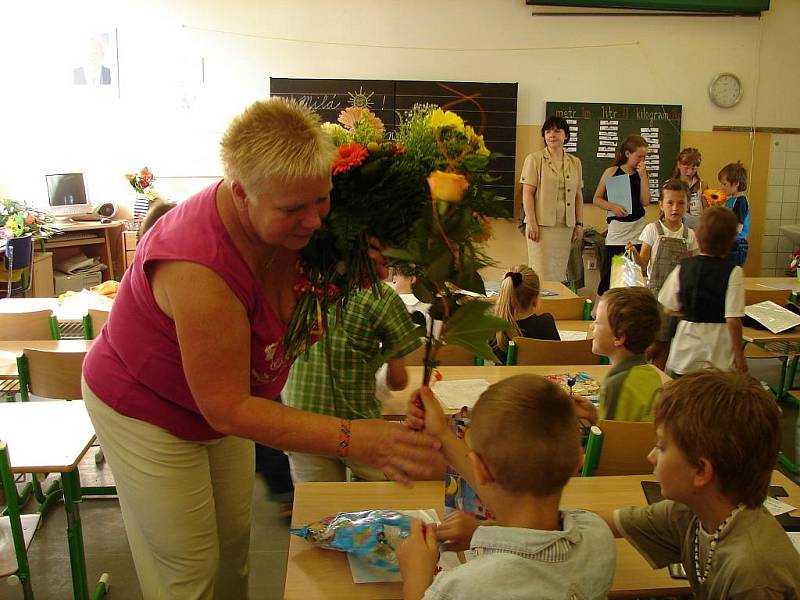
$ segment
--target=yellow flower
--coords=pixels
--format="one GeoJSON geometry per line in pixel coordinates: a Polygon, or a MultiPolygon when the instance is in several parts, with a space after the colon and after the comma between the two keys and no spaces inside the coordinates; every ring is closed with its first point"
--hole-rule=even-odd
{"type": "Polygon", "coordinates": [[[431,173],[427,179],[432,198],[436,200],[453,203],[460,203],[465,193],[469,186],[469,182],[464,175],[455,173],[450,173],[437,170],[431,173]]]}
{"type": "Polygon", "coordinates": [[[476,154],[485,156],[489,156],[490,152],[485,145],[483,136],[476,134],[473,128],[467,125],[465,128],[465,133],[471,146],[476,154]]]}
{"type": "Polygon", "coordinates": [[[429,126],[435,129],[444,128],[452,128],[463,132],[465,129],[465,125],[462,119],[455,113],[451,111],[443,111],[440,107],[431,112],[429,119],[429,126]]]}

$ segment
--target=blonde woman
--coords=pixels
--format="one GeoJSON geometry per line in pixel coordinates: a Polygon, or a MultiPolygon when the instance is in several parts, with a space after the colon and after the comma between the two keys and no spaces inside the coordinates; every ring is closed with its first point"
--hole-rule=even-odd
{"type": "Polygon", "coordinates": [[[553,316],[549,313],[535,314],[540,291],[540,280],[535,271],[525,265],[515,265],[506,273],[501,283],[499,296],[495,305],[495,315],[511,323],[513,328],[497,332],[496,337],[491,344],[499,360],[505,364],[508,342],[515,336],[546,340],[559,340],[560,338],[553,316]]]}
{"type": "Polygon", "coordinates": [[[576,156],[568,154],[564,149],[564,143],[570,139],[569,127],[565,119],[550,115],[540,130],[545,143],[545,149],[526,156],[521,177],[529,265],[547,281],[564,281],[572,242],[583,239],[582,211],[583,207],[583,183],[581,162],[576,156]]]}
{"type": "Polygon", "coordinates": [[[112,314],[83,363],[83,398],[115,478],[128,539],[144,598],[248,598],[248,564],[254,470],[254,440],[277,449],[348,458],[380,470],[393,479],[430,478],[440,455],[433,437],[376,419],[352,421],[293,409],[274,401],[284,386],[291,362],[285,358],[281,341],[296,305],[293,287],[299,279],[298,256],[329,211],[333,146],[314,113],[297,102],[274,99],[254,103],[231,123],[220,144],[225,177],[163,215],[138,245],[135,259],[122,281],[112,314]]]}

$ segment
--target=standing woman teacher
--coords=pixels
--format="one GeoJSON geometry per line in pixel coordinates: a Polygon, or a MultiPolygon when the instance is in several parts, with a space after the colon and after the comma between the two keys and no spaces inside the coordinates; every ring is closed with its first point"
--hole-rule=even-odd
{"type": "Polygon", "coordinates": [[[564,143],[570,139],[569,127],[565,119],[550,115],[540,130],[546,144],[544,149],[526,157],[521,174],[523,204],[529,263],[543,281],[564,281],[572,242],[582,239],[583,233],[582,213],[583,207],[582,190],[583,186],[581,161],[564,150],[564,143]]]}
{"type": "Polygon", "coordinates": [[[286,380],[291,362],[284,357],[282,340],[296,303],[292,287],[299,280],[298,255],[329,211],[333,146],[314,113],[298,103],[276,99],[254,103],[232,122],[221,141],[221,156],[225,177],[168,212],[141,238],[133,264],[124,276],[109,319],[84,361],[83,398],[114,475],[125,525],[144,599],[248,598],[248,561],[254,462],[254,440],[273,448],[340,457],[377,468],[393,479],[430,477],[438,461],[438,445],[431,437],[379,419],[351,421],[295,410],[275,401],[286,380]]]}

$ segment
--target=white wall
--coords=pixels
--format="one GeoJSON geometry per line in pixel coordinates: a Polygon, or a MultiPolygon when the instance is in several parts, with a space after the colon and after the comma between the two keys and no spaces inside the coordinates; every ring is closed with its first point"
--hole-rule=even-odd
{"type": "MultiPolygon", "coordinates": [[[[107,2],[35,0],[10,9],[7,1],[0,10],[0,58],[4,79],[0,88],[0,195],[41,203],[45,193],[42,174],[51,169],[87,168],[95,201],[130,199],[130,190],[121,175],[147,164],[159,178],[219,174],[216,143],[228,120],[253,100],[267,95],[269,76],[519,81],[519,124],[541,123],[546,100],[570,100],[683,104],[685,130],[708,131],[714,124],[800,127],[800,57],[795,40],[800,22],[800,1],[775,0],[763,18],[635,17],[534,17],[522,0],[350,0],[346,3],[323,0],[135,0],[107,2]],[[75,63],[71,43],[82,32],[114,28],[118,30],[119,95],[72,86],[69,76],[75,63]],[[713,107],[705,91],[712,76],[719,71],[735,71],[743,81],[745,94],[738,107],[726,110],[713,107]],[[204,83],[182,83],[177,80],[197,73],[181,61],[195,62],[204,59],[204,83]]],[[[168,183],[178,189],[182,180],[161,179],[161,190],[168,183]]]]}

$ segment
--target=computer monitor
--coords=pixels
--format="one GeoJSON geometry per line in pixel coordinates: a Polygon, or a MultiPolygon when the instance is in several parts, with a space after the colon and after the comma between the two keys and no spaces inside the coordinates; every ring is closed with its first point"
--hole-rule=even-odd
{"type": "Polygon", "coordinates": [[[88,198],[86,182],[84,174],[80,172],[69,173],[49,174],[45,176],[48,194],[49,210],[56,219],[68,220],[71,216],[91,213],[91,205],[88,198]]]}

